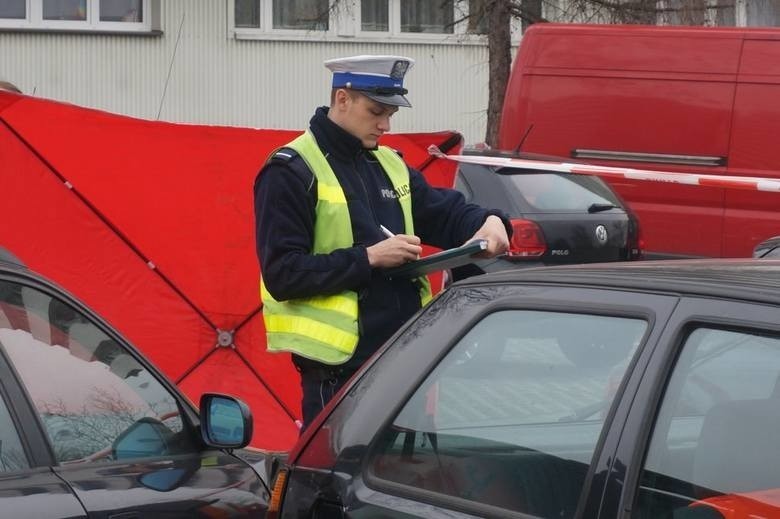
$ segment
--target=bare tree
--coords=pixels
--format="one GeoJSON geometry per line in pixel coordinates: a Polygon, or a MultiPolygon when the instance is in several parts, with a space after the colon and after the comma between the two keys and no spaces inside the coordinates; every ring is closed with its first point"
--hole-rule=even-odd
{"type": "Polygon", "coordinates": [[[491,146],[495,146],[498,140],[498,133],[502,108],[511,67],[511,22],[512,4],[511,0],[491,0],[485,3],[485,7],[489,9],[486,16],[490,29],[487,34],[489,54],[489,82],[486,141],[491,146]]]}

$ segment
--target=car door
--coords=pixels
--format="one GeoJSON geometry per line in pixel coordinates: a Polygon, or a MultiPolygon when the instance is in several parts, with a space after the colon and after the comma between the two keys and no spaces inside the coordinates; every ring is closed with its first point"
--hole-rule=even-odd
{"type": "Polygon", "coordinates": [[[3,303],[0,319],[0,348],[13,365],[13,379],[20,381],[51,454],[52,475],[66,481],[91,517],[111,517],[118,513],[123,517],[248,517],[261,515],[267,501],[267,492],[262,482],[248,465],[229,453],[204,447],[200,440],[196,414],[171,385],[104,323],[84,307],[45,284],[0,278],[3,292],[15,294],[3,303]]]}
{"type": "Polygon", "coordinates": [[[624,374],[635,370],[635,350],[653,347],[660,333],[654,324],[668,319],[677,297],[568,288],[486,285],[451,288],[403,332],[347,394],[296,460],[286,495],[297,498],[283,505],[284,517],[299,517],[316,510],[328,510],[335,517],[576,517],[589,495],[601,495],[606,467],[593,463],[616,445],[604,443],[605,431],[621,427],[624,416],[616,412],[613,403],[629,396],[635,388],[623,384],[624,374]],[[334,467],[340,477],[329,479],[325,466],[334,467]]]}
{"type": "Polygon", "coordinates": [[[689,297],[683,299],[675,312],[642,380],[618,448],[599,517],[629,517],[642,519],[653,517],[695,518],[780,517],[780,449],[776,441],[780,434],[780,329],[777,306],[689,297]]]}
{"type": "MultiPolygon", "coordinates": [[[[31,408],[27,404],[20,387],[16,385],[5,357],[0,352],[0,511],[0,515],[6,517],[39,519],[86,518],[86,512],[68,485],[45,465],[49,458],[48,449],[43,438],[39,435],[31,408]]],[[[0,315],[6,315],[3,311],[6,307],[0,302],[0,315]]]]}

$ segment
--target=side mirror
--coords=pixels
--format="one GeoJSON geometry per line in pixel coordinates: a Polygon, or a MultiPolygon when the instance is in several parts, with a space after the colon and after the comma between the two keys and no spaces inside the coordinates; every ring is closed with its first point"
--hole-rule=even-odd
{"type": "Polygon", "coordinates": [[[230,396],[213,393],[204,393],[200,398],[201,430],[201,435],[205,444],[215,448],[242,448],[249,444],[253,431],[253,423],[251,413],[247,405],[240,400],[230,396]]]}

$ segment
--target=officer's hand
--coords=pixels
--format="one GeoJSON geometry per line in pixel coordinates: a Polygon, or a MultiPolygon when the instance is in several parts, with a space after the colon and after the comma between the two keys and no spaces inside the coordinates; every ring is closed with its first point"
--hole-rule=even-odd
{"type": "Polygon", "coordinates": [[[490,215],[482,226],[466,243],[478,239],[484,239],[488,241],[487,249],[478,255],[478,257],[489,258],[505,253],[509,246],[509,239],[503,222],[498,216],[490,215]]]}
{"type": "Polygon", "coordinates": [[[419,258],[422,251],[421,242],[418,236],[399,234],[377,243],[367,248],[368,259],[371,267],[376,267],[385,268],[398,266],[402,264],[419,258]]]}

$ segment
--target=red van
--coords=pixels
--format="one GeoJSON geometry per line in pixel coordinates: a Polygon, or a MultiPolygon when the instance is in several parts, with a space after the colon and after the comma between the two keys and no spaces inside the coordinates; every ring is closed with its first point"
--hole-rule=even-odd
{"type": "MultiPolygon", "coordinates": [[[[765,29],[536,24],[529,29],[522,40],[507,89],[499,138],[499,147],[580,159],[591,163],[687,173],[780,178],[780,29],[765,29]]],[[[780,233],[780,194],[633,180],[608,180],[639,216],[649,257],[714,256],[749,256],[757,243],[780,233]]]]}

